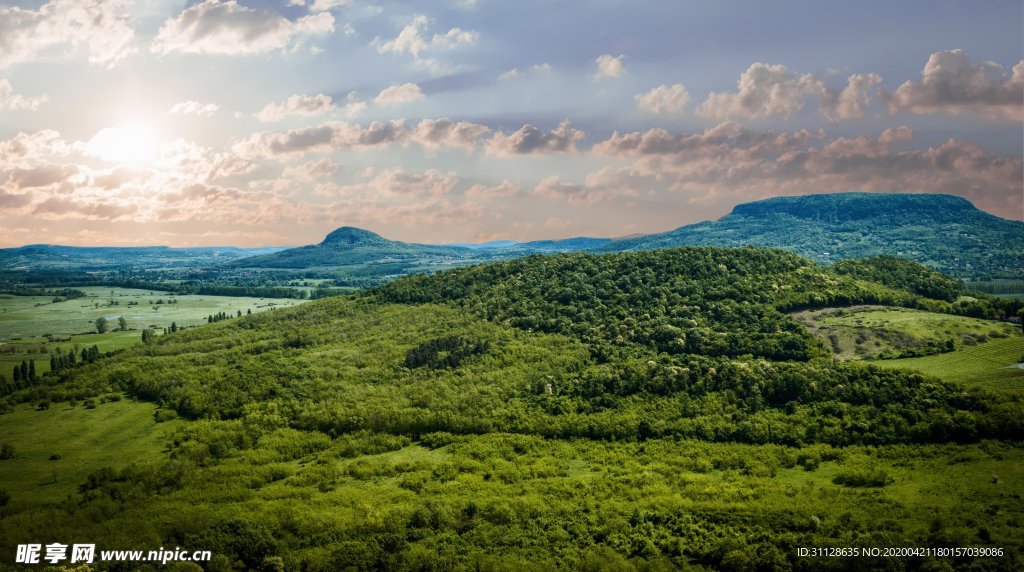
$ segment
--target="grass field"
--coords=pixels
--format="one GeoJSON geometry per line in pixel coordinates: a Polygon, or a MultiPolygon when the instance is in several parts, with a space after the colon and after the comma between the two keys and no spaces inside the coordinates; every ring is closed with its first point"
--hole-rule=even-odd
{"type": "Polygon", "coordinates": [[[935,354],[972,346],[1018,334],[1013,325],[1007,323],[901,308],[874,306],[860,306],[849,308],[835,308],[801,312],[793,315],[829,348],[839,359],[892,359],[935,354]]]}
{"type": "Polygon", "coordinates": [[[177,420],[160,423],[154,421],[155,404],[125,400],[102,403],[98,399],[96,409],[87,409],[82,403],[72,409],[67,403],[54,404],[50,409],[39,411],[28,405],[20,406],[13,412],[0,416],[0,442],[14,446],[14,458],[0,460],[0,486],[15,498],[39,501],[58,501],[77,490],[77,486],[85,481],[89,473],[105,465],[117,468],[133,463],[163,459],[166,438],[183,422],[177,420]],[[60,455],[59,460],[50,460],[53,455],[60,455]]]}
{"type": "Polygon", "coordinates": [[[914,369],[948,381],[974,387],[984,387],[993,390],[1019,392],[1024,391],[1024,369],[1006,367],[1018,363],[1024,353],[1024,336],[1016,334],[1009,338],[992,340],[976,346],[963,348],[954,352],[916,358],[876,361],[877,366],[914,369]]]}
{"type": "Polygon", "coordinates": [[[49,355],[59,347],[62,352],[95,346],[103,353],[128,347],[140,341],[142,328],[153,328],[159,334],[173,322],[180,328],[205,324],[209,315],[225,312],[233,316],[240,311],[245,315],[250,309],[253,313],[300,304],[303,300],[195,295],[170,295],[166,293],[132,289],[99,287],[83,287],[86,297],[53,303],[53,297],[0,295],[0,375],[10,378],[13,367],[23,361],[34,360],[39,375],[49,371],[49,355]],[[97,334],[95,321],[100,317],[108,319],[109,332],[97,334]],[[126,318],[128,331],[118,331],[118,317],[126,318]]]}

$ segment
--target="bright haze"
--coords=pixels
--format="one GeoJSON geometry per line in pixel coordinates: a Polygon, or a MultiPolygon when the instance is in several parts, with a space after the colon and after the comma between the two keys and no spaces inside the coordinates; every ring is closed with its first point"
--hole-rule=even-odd
{"type": "Polygon", "coordinates": [[[1021,131],[1024,114],[1022,2],[688,2],[439,0],[435,2],[344,0],[137,1],[53,0],[0,5],[0,247],[44,242],[77,245],[294,245],[315,242],[342,224],[366,228],[389,238],[419,242],[459,242],[623,235],[661,231],[727,214],[734,205],[771,196],[854,191],[956,194],[1003,218],[1024,219],[1021,131]]]}

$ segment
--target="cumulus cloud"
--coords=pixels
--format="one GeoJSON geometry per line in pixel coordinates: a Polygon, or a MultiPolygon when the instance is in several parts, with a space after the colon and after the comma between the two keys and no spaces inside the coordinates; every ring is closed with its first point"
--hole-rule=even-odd
{"type": "Polygon", "coordinates": [[[343,149],[380,147],[403,140],[408,134],[401,119],[387,122],[374,122],[365,128],[357,124],[337,121],[328,122],[320,126],[296,129],[285,132],[261,132],[253,134],[233,146],[234,153],[244,156],[262,156],[267,157],[297,155],[314,152],[331,152],[343,149]]]}
{"type": "Polygon", "coordinates": [[[755,62],[744,71],[737,83],[738,88],[736,92],[711,92],[708,97],[697,109],[697,114],[704,117],[724,120],[733,119],[760,119],[774,117],[790,118],[804,107],[805,99],[809,96],[826,97],[827,89],[823,82],[810,74],[798,74],[789,70],[784,65],[771,65],[759,62],[755,62]]]}
{"type": "Polygon", "coordinates": [[[385,193],[420,196],[431,196],[435,197],[449,194],[459,182],[459,177],[453,172],[444,173],[435,169],[430,169],[421,173],[407,173],[401,168],[374,172],[372,177],[367,183],[368,188],[379,193],[385,193]]]}
{"type": "Polygon", "coordinates": [[[373,99],[374,103],[378,105],[391,106],[398,105],[423,99],[424,95],[420,87],[417,84],[409,82],[404,84],[391,86],[384,89],[373,99]]]}
{"type": "Polygon", "coordinates": [[[88,61],[92,64],[114,66],[133,52],[134,31],[124,7],[125,2],[117,0],[53,0],[44,4],[37,10],[28,10],[15,7],[0,7],[0,69],[35,59],[45,50],[54,47],[76,50],[84,47],[88,53],[88,61]]]}
{"type": "Polygon", "coordinates": [[[0,109],[15,110],[29,110],[33,111],[37,110],[39,106],[49,100],[46,95],[31,96],[29,97],[14,93],[13,88],[8,80],[4,79],[0,79],[0,109]]]}
{"type": "Polygon", "coordinates": [[[329,177],[340,170],[340,165],[333,161],[327,158],[316,161],[310,161],[297,166],[289,167],[285,168],[282,174],[283,177],[308,181],[329,177]]]}
{"type": "Polygon", "coordinates": [[[78,167],[74,165],[56,164],[45,164],[29,168],[16,168],[9,171],[5,187],[18,190],[33,189],[57,185],[66,181],[78,173],[78,167]]]}
{"type": "Polygon", "coordinates": [[[330,12],[322,11],[291,21],[270,10],[249,8],[239,4],[234,0],[206,0],[187,8],[176,17],[167,20],[162,26],[152,44],[151,48],[154,53],[165,54],[172,52],[222,54],[228,55],[255,54],[287,48],[298,35],[323,35],[333,31],[335,22],[330,12]]]}
{"type": "Polygon", "coordinates": [[[42,161],[57,157],[63,157],[73,152],[75,146],[62,138],[59,132],[52,130],[42,130],[31,133],[20,132],[10,139],[0,140],[0,169],[9,169],[34,165],[42,161]]]}
{"type": "Polygon", "coordinates": [[[489,186],[480,184],[476,184],[468,188],[464,193],[466,197],[474,199],[504,199],[511,198],[519,194],[520,189],[516,184],[505,178],[502,182],[497,185],[489,186]]]}
{"type": "Polygon", "coordinates": [[[333,110],[334,106],[331,97],[323,94],[316,95],[292,95],[283,102],[279,103],[271,103],[255,114],[256,118],[263,122],[276,122],[291,117],[309,117],[333,110]]]}
{"type": "Polygon", "coordinates": [[[373,43],[379,53],[411,54],[415,59],[420,59],[422,54],[428,51],[445,50],[463,46],[474,45],[480,37],[477,32],[456,27],[450,28],[445,34],[435,34],[429,38],[426,31],[430,26],[430,21],[425,15],[418,15],[399,32],[398,36],[382,43],[378,38],[373,43]]]}
{"type": "Polygon", "coordinates": [[[549,198],[564,200],[571,204],[590,204],[611,199],[619,196],[635,194],[632,189],[624,189],[620,187],[606,186],[602,180],[603,173],[589,175],[583,184],[564,182],[557,176],[548,177],[544,179],[528,191],[530,195],[549,198]]]}
{"type": "Polygon", "coordinates": [[[316,127],[301,128],[282,132],[260,132],[252,134],[233,146],[233,152],[244,157],[285,157],[311,153],[328,153],[345,149],[365,149],[382,147],[392,144],[404,144],[415,143],[428,150],[443,148],[457,148],[472,149],[491,130],[484,125],[442,118],[438,119],[424,119],[411,128],[407,128],[402,119],[385,122],[374,122],[365,127],[358,124],[340,121],[332,121],[316,127]]]}
{"type": "Polygon", "coordinates": [[[196,115],[206,117],[211,116],[219,110],[219,105],[214,103],[205,104],[192,100],[175,103],[168,111],[173,114],[196,115]]]}
{"type": "Polygon", "coordinates": [[[620,76],[625,73],[624,60],[625,56],[621,54],[618,56],[613,56],[609,54],[604,54],[595,59],[597,70],[593,77],[598,80],[603,79],[615,78],[620,76]]]}
{"type": "Polygon", "coordinates": [[[690,95],[682,84],[675,84],[671,86],[662,85],[642,94],[634,96],[639,108],[652,113],[679,114],[690,100],[690,95]]]}
{"type": "Polygon", "coordinates": [[[554,130],[546,132],[530,124],[526,124],[518,130],[507,135],[499,131],[494,134],[488,142],[487,148],[490,153],[500,155],[524,154],[563,153],[577,152],[576,144],[586,136],[583,132],[572,127],[568,121],[564,121],[554,130]]]}
{"type": "Polygon", "coordinates": [[[536,74],[549,75],[553,72],[553,68],[550,64],[542,63],[530,67],[523,71],[522,71],[517,68],[512,68],[498,76],[498,79],[503,81],[523,77],[529,74],[536,74]]]}
{"type": "Polygon", "coordinates": [[[937,192],[964,196],[980,207],[1003,216],[1019,218],[1024,197],[1024,160],[1018,157],[1000,155],[963,140],[951,139],[942,145],[915,149],[904,148],[913,140],[913,130],[902,126],[885,130],[876,137],[839,138],[815,144],[824,137],[804,130],[793,132],[752,131],[733,124],[724,124],[697,134],[671,134],[661,128],[621,135],[617,133],[592,148],[597,155],[634,159],[630,167],[635,174],[655,178],[664,189],[688,194],[693,203],[728,205],[771,196],[858,190],[872,192],[937,192]]]}
{"type": "Polygon", "coordinates": [[[1008,78],[1002,65],[990,61],[973,65],[961,49],[932,53],[922,72],[921,82],[906,81],[893,92],[881,92],[891,113],[908,112],[916,114],[928,114],[943,113],[953,115],[974,115],[991,119],[1017,121],[1024,121],[1024,59],[1014,65],[1008,78]]]}
{"type": "Polygon", "coordinates": [[[411,141],[416,143],[429,150],[441,148],[454,148],[473,149],[481,139],[491,131],[489,127],[479,124],[462,121],[456,122],[446,118],[438,119],[423,119],[414,127],[409,135],[411,141]]]}
{"type": "Polygon", "coordinates": [[[122,220],[131,218],[139,209],[138,205],[126,204],[121,204],[110,202],[70,199],[58,197],[51,197],[36,205],[32,212],[34,216],[49,220],[71,218],[75,218],[91,220],[122,220]]]}
{"type": "Polygon", "coordinates": [[[823,108],[823,115],[832,120],[849,119],[863,117],[865,108],[869,102],[870,90],[873,86],[881,83],[882,79],[880,75],[873,73],[869,74],[854,74],[849,77],[845,88],[834,97],[830,94],[829,99],[835,99],[834,109],[823,108]]]}
{"type": "Polygon", "coordinates": [[[352,6],[352,0],[313,0],[309,5],[309,10],[316,12],[331,10],[336,8],[352,6]]]}

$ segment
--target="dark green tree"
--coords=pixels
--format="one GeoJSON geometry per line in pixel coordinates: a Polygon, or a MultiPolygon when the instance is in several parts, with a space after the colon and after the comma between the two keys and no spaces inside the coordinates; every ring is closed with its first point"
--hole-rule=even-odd
{"type": "Polygon", "coordinates": [[[105,317],[100,317],[95,321],[95,325],[97,332],[101,334],[106,332],[108,328],[108,323],[105,317]]]}
{"type": "Polygon", "coordinates": [[[119,330],[123,332],[123,331],[127,331],[128,327],[127,329],[128,324],[126,319],[122,316],[118,318],[119,330]]]}

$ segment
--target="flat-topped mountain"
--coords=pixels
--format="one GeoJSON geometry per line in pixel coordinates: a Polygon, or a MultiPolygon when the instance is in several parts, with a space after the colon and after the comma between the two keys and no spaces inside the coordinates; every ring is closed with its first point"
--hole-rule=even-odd
{"type": "Polygon", "coordinates": [[[970,216],[976,213],[993,218],[997,218],[975,208],[971,202],[959,196],[939,194],[889,194],[867,193],[838,193],[787,197],[778,197],[737,205],[730,214],[736,216],[759,217],[778,215],[787,215],[799,218],[833,223],[890,217],[924,217],[941,220],[957,220],[966,213],[970,216]]]}
{"type": "Polygon", "coordinates": [[[967,200],[957,196],[937,194],[840,193],[774,198],[739,205],[728,215],[718,220],[689,225],[664,233],[610,243],[598,249],[604,251],[646,250],[688,245],[695,246],[765,246],[789,250],[821,263],[830,263],[841,259],[891,255],[915,261],[954,276],[973,277],[988,275],[1019,276],[1024,274],[1024,222],[1003,219],[980,210],[967,200]]]}

